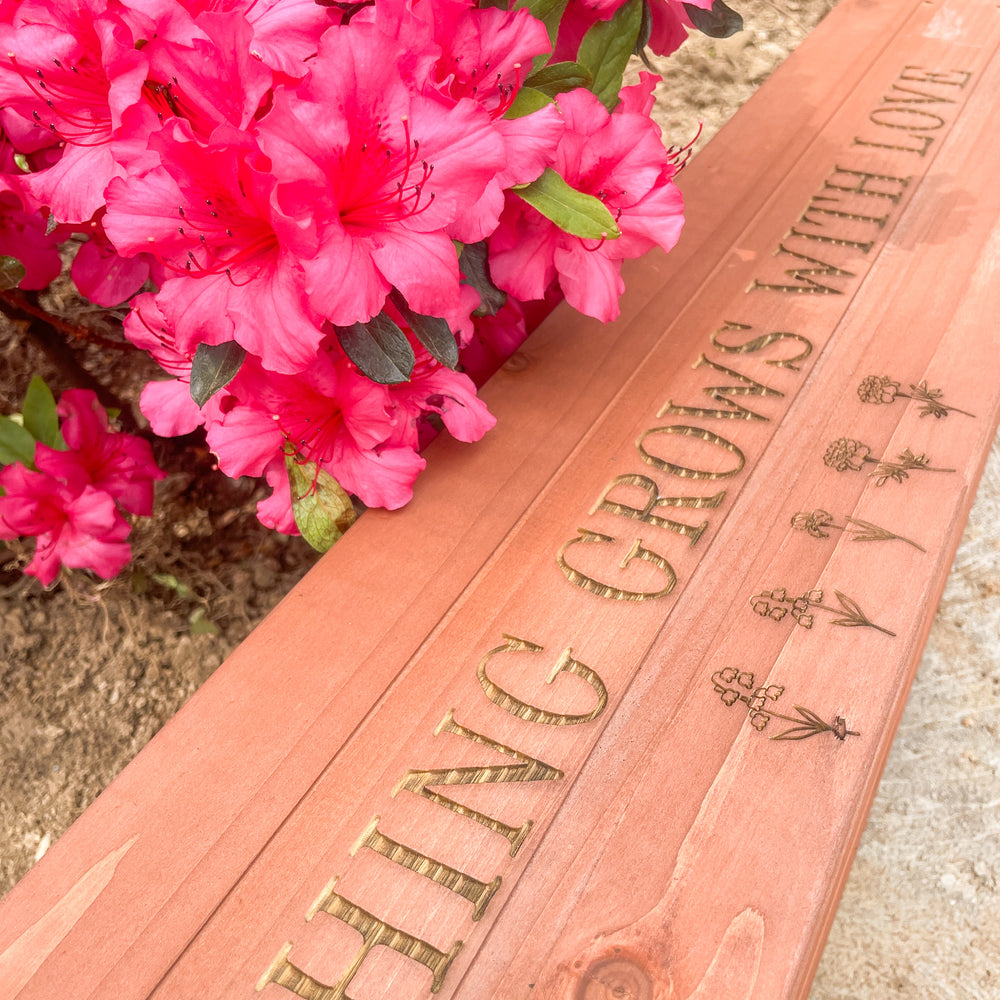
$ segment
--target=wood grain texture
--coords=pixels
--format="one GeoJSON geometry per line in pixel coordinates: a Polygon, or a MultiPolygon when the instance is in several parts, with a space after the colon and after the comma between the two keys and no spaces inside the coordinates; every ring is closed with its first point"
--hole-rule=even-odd
{"type": "Polygon", "coordinates": [[[1000,191],[993,182],[1000,15],[992,2],[844,1],[683,175],[691,222],[679,249],[631,265],[621,319],[608,329],[559,308],[484,392],[501,426],[474,450],[441,440],[413,503],[402,513],[368,512],[0,905],[0,962],[17,998],[369,998],[642,998],[800,998],[806,992],[1000,413],[997,262],[1000,255],[1000,191]],[[66,921],[65,901],[112,857],[111,874],[66,921]],[[935,418],[910,397],[923,382],[954,410],[935,418]],[[884,376],[882,404],[863,402],[859,383],[884,376]],[[876,525],[893,537],[865,540],[859,525],[876,525]],[[45,960],[23,958],[27,933],[45,960]],[[806,725],[806,740],[769,739],[806,725]]]}

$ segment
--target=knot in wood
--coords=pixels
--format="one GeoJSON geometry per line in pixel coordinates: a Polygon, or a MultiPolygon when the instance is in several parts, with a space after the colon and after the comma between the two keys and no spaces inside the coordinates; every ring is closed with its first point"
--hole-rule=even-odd
{"type": "Polygon", "coordinates": [[[621,956],[615,956],[594,962],[582,977],[574,1000],[653,1000],[653,982],[644,968],[631,959],[621,956]]]}

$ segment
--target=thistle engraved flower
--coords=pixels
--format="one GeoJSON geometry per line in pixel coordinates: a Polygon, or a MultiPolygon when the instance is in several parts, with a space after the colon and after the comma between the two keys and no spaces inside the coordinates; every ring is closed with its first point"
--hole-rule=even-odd
{"type": "Polygon", "coordinates": [[[895,399],[900,388],[900,383],[893,380],[887,375],[879,376],[871,375],[862,380],[858,388],[858,395],[862,402],[877,404],[891,404],[895,399]]]}
{"type": "Polygon", "coordinates": [[[826,723],[815,713],[798,705],[793,706],[796,716],[785,715],[775,711],[775,705],[784,693],[785,687],[775,684],[753,688],[753,673],[739,672],[732,667],[714,672],[711,678],[715,692],[719,695],[724,705],[731,707],[738,702],[745,704],[750,725],[758,732],[763,731],[774,718],[793,725],[770,738],[776,741],[798,741],[829,731],[838,741],[844,741],[848,735],[861,735],[848,729],[846,720],[838,715],[831,724],[826,723]]]}
{"type": "Polygon", "coordinates": [[[957,412],[970,416],[975,416],[967,411],[945,405],[940,401],[944,390],[929,388],[926,380],[922,380],[918,383],[909,385],[910,393],[900,392],[900,383],[885,375],[880,376],[870,375],[863,379],[858,388],[858,395],[863,403],[890,404],[898,398],[916,400],[923,404],[920,411],[920,417],[932,415],[936,418],[943,418],[950,412],[957,412]]]}
{"type": "Polygon", "coordinates": [[[900,483],[909,477],[909,472],[915,470],[946,472],[954,472],[954,469],[931,467],[925,454],[915,454],[910,448],[906,448],[897,456],[896,461],[879,460],[871,457],[869,446],[857,440],[846,438],[838,438],[828,446],[823,458],[824,464],[840,472],[851,470],[860,471],[865,462],[873,464],[877,467],[870,475],[876,480],[876,486],[882,487],[890,479],[900,483]]]}
{"type": "Polygon", "coordinates": [[[811,511],[801,511],[792,515],[790,522],[793,529],[805,532],[814,538],[829,538],[831,533],[825,529],[832,529],[844,532],[854,541],[870,541],[901,540],[923,552],[927,551],[918,543],[865,520],[844,515],[844,525],[835,523],[833,515],[822,509],[815,509],[811,511]]]}
{"type": "Polygon", "coordinates": [[[894,637],[895,633],[871,621],[856,602],[838,590],[833,591],[840,607],[833,607],[823,604],[824,592],[819,589],[813,589],[795,598],[786,596],[786,590],[782,588],[777,590],[765,591],[750,598],[751,607],[757,614],[775,621],[781,621],[789,611],[796,624],[806,629],[812,629],[814,622],[814,610],[826,611],[839,616],[830,624],[848,627],[870,627],[894,637]],[[780,606],[787,603],[787,608],[780,606]]]}
{"type": "Polygon", "coordinates": [[[824,464],[841,472],[849,470],[860,471],[865,461],[870,461],[870,448],[862,442],[844,437],[837,439],[829,445],[823,458],[824,464]]]}

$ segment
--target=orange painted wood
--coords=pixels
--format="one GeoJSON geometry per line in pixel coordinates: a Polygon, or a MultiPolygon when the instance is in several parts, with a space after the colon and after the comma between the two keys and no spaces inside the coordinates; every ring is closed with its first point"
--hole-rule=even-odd
{"type": "Polygon", "coordinates": [[[438,441],[413,503],[401,513],[368,512],[0,905],[0,998],[412,998],[728,998],[795,998],[805,995],[999,417],[1000,192],[997,188],[1000,15],[992,1],[845,0],[682,176],[691,222],[678,249],[631,265],[621,319],[608,329],[559,308],[484,392],[501,423],[479,446],[438,441]],[[925,381],[952,410],[923,417],[913,388],[925,381]],[[862,402],[858,385],[884,375],[883,404],[862,402]],[[768,738],[810,722],[816,730],[801,742],[768,738]],[[844,472],[823,463],[833,441],[844,465],[844,472]],[[861,541],[867,523],[897,537],[861,541]]]}

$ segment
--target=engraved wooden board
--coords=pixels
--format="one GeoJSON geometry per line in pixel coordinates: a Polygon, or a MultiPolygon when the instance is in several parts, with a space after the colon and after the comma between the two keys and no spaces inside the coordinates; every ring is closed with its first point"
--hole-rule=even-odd
{"type": "Polygon", "coordinates": [[[622,319],[608,329],[559,308],[485,391],[500,427],[475,449],[440,440],[413,503],[401,513],[367,513],[0,905],[0,997],[364,1000],[426,998],[785,998],[805,995],[1000,414],[1000,282],[1000,189],[997,185],[1000,14],[992,0],[845,0],[682,176],[691,222],[675,253],[649,256],[628,269],[622,319]]]}

